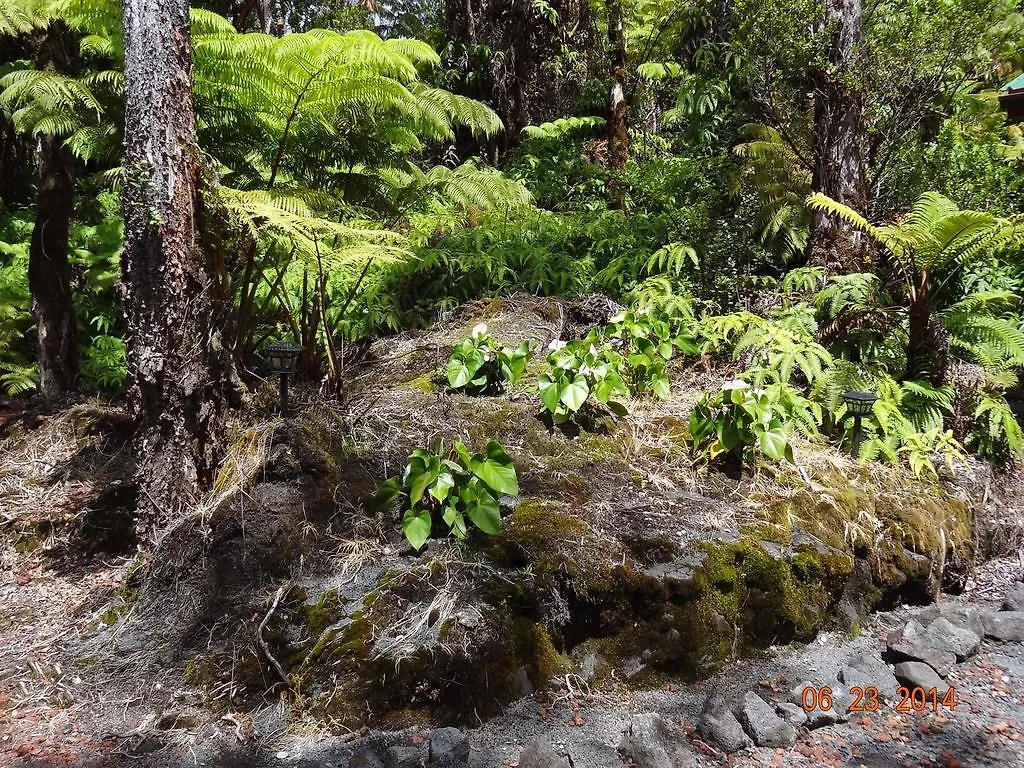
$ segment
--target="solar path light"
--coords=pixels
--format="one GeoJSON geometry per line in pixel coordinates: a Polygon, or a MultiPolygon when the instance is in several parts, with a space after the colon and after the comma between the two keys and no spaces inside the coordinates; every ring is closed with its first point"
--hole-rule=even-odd
{"type": "Polygon", "coordinates": [[[281,413],[282,417],[288,417],[288,377],[295,372],[299,355],[304,351],[303,347],[290,341],[271,344],[263,350],[263,354],[270,364],[272,369],[279,375],[280,387],[281,413]]]}
{"type": "Polygon", "coordinates": [[[874,393],[861,391],[847,391],[842,394],[842,400],[846,404],[848,413],[854,417],[854,435],[851,456],[855,458],[858,456],[862,433],[862,421],[863,417],[872,413],[873,405],[879,399],[874,393]]]}

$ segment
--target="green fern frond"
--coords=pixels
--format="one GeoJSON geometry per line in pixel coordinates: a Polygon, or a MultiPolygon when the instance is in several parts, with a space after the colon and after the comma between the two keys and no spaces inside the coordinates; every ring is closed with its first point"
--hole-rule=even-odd
{"type": "Polygon", "coordinates": [[[30,33],[36,30],[45,28],[49,23],[51,16],[49,12],[47,0],[0,0],[0,36],[17,36],[30,33]]]}

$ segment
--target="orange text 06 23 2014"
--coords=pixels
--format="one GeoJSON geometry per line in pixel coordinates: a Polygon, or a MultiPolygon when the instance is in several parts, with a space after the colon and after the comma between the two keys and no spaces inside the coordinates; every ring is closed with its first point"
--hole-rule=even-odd
{"type": "MultiPolygon", "coordinates": [[[[894,708],[898,711],[904,713],[942,710],[955,711],[957,706],[956,691],[953,686],[943,691],[936,688],[907,687],[901,686],[896,690],[896,702],[894,708]]],[[[803,689],[801,696],[801,706],[806,712],[832,710],[836,705],[834,689],[827,686],[808,686],[803,689]]],[[[873,686],[852,686],[847,690],[853,702],[848,705],[848,712],[874,712],[879,710],[882,704],[879,690],[873,686]]]]}

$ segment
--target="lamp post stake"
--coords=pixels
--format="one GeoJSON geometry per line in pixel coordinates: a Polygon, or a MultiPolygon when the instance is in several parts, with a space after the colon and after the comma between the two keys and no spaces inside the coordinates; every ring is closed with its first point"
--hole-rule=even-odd
{"type": "Polygon", "coordinates": [[[281,371],[279,376],[280,386],[280,410],[282,418],[287,418],[289,414],[288,411],[288,381],[289,371],[281,371]]]}

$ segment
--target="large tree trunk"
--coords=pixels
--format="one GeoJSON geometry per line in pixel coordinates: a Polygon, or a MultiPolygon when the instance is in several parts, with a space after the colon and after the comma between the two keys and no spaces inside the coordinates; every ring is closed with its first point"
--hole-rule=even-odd
{"type": "Polygon", "coordinates": [[[618,210],[625,210],[625,191],[620,173],[628,161],[629,151],[629,141],[627,125],[628,117],[628,107],[626,99],[626,88],[627,66],[622,4],[621,0],[607,0],[608,28],[611,62],[611,85],[609,94],[607,119],[608,131],[608,147],[609,167],[612,173],[608,183],[608,193],[609,207],[618,210]]]}
{"type": "MultiPolygon", "coordinates": [[[[77,324],[72,299],[69,253],[70,224],[74,207],[75,173],[74,160],[56,136],[41,134],[37,137],[38,182],[36,218],[31,240],[28,274],[33,310],[38,326],[40,390],[46,400],[59,399],[74,387],[78,374],[77,324]]],[[[39,39],[35,60],[38,69],[71,75],[72,43],[70,32],[62,22],[54,21],[39,39]]]]}
{"type": "MultiPolygon", "coordinates": [[[[859,211],[866,211],[868,189],[864,153],[865,94],[858,84],[857,61],[862,45],[862,0],[825,0],[825,28],[831,34],[827,67],[814,73],[813,175],[811,188],[859,211]]],[[[809,249],[810,263],[838,272],[852,272],[865,270],[867,258],[867,240],[850,225],[826,213],[816,212],[812,215],[809,249]]]]}
{"type": "Polygon", "coordinates": [[[214,318],[214,283],[208,274],[196,236],[199,163],[192,92],[192,68],[188,0],[127,0],[124,7],[125,61],[125,166],[124,193],[125,241],[121,266],[128,330],[127,349],[132,386],[129,395],[137,416],[136,455],[139,488],[139,533],[149,537],[165,523],[193,507],[203,487],[215,474],[224,407],[220,342],[214,318]]]}

